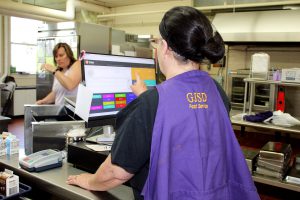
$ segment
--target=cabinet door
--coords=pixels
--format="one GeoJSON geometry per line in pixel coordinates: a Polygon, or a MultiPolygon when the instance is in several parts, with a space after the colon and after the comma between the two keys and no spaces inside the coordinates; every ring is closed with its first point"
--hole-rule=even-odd
{"type": "Polygon", "coordinates": [[[23,89],[18,90],[15,90],[14,94],[13,111],[13,116],[24,115],[24,104],[35,104],[36,100],[36,89],[23,89]]]}

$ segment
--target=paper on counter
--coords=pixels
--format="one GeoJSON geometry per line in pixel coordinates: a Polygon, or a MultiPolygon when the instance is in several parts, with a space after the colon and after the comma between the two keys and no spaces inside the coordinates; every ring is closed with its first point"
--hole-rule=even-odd
{"type": "Polygon", "coordinates": [[[88,122],[88,120],[90,112],[90,108],[92,100],[93,94],[88,88],[81,84],[79,84],[76,101],[75,111],[75,115],[76,114],[81,117],[84,121],[88,122]]]}
{"type": "Polygon", "coordinates": [[[111,150],[111,146],[109,145],[103,145],[96,144],[92,145],[87,145],[85,146],[91,149],[98,152],[105,151],[110,151],[111,150]]]}

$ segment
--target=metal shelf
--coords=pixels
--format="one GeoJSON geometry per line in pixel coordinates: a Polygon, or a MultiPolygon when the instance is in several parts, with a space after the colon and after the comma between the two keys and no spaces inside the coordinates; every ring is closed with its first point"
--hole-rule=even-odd
{"type": "Polygon", "coordinates": [[[231,119],[231,122],[233,125],[244,126],[258,128],[262,128],[277,131],[285,132],[289,133],[300,134],[300,128],[299,126],[287,127],[281,127],[270,124],[259,123],[249,122],[242,120],[237,120],[231,119]]]}
{"type": "MultiPolygon", "coordinates": [[[[264,95],[260,95],[256,94],[255,97],[264,98],[269,98],[269,96],[264,95]]],[[[243,93],[243,95],[244,95],[244,94],[243,93]]]]}
{"type": "MultiPolygon", "coordinates": [[[[300,126],[286,127],[275,126],[275,125],[263,123],[257,123],[245,121],[242,119],[234,119],[234,116],[241,114],[241,111],[233,110],[232,109],[230,113],[231,119],[231,121],[232,125],[236,125],[246,127],[250,127],[266,129],[271,130],[279,131],[296,134],[300,134],[300,126]]],[[[284,181],[280,181],[277,179],[271,177],[267,177],[259,175],[252,175],[253,180],[256,182],[265,184],[290,190],[300,192],[300,185],[299,185],[288,183],[284,181]]]]}
{"type": "MultiPolygon", "coordinates": [[[[275,90],[277,86],[281,86],[300,87],[300,83],[283,82],[279,81],[268,80],[264,80],[252,78],[244,78],[245,86],[245,93],[244,100],[243,113],[246,113],[247,107],[247,102],[248,92],[247,94],[248,87],[250,87],[249,94],[250,101],[249,104],[248,114],[251,114],[253,103],[254,105],[254,92],[256,83],[261,84],[266,84],[270,85],[270,97],[273,96],[275,100],[275,90]]],[[[242,119],[237,119],[232,116],[239,114],[235,111],[230,112],[231,116],[231,122],[234,125],[245,127],[250,127],[259,128],[284,132],[296,134],[300,134],[300,126],[284,127],[276,126],[272,124],[268,124],[260,122],[260,123],[249,122],[242,119]]],[[[284,181],[280,181],[271,177],[266,177],[257,175],[253,175],[253,180],[256,182],[265,184],[286,189],[298,192],[300,192],[300,185],[288,183],[284,181]]],[[[274,100],[270,101],[270,105],[269,107],[271,111],[274,109],[274,100]]]]}
{"type": "Polygon", "coordinates": [[[247,107],[248,87],[250,87],[249,94],[250,99],[249,104],[248,113],[249,115],[252,111],[252,109],[254,101],[254,94],[256,97],[255,92],[255,85],[256,83],[261,84],[266,84],[270,85],[270,98],[273,97],[274,97],[274,99],[270,99],[270,101],[269,110],[273,111],[274,109],[274,104],[275,94],[276,86],[285,86],[296,87],[300,87],[300,83],[291,82],[287,82],[268,80],[264,80],[256,78],[244,78],[245,86],[244,97],[244,101],[243,112],[246,113],[247,107]]]}
{"type": "Polygon", "coordinates": [[[288,183],[284,181],[280,181],[276,179],[274,179],[270,177],[265,177],[256,175],[252,175],[253,180],[256,182],[265,184],[269,185],[286,189],[291,190],[298,192],[300,192],[300,185],[299,185],[288,183]]]}
{"type": "Polygon", "coordinates": [[[287,86],[300,87],[300,83],[285,82],[279,81],[268,80],[264,80],[253,78],[246,78],[245,77],[244,82],[254,83],[267,84],[271,84],[280,85],[287,86]]]}
{"type": "Polygon", "coordinates": [[[233,92],[232,95],[244,96],[244,92],[240,92],[240,93],[233,92]]]}

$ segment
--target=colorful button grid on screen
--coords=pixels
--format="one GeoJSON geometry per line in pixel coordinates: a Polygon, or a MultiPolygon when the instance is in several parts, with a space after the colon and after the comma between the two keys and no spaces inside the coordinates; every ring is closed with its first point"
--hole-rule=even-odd
{"type": "Polygon", "coordinates": [[[126,101],[116,101],[116,108],[122,108],[126,107],[126,101]]]}
{"type": "Polygon", "coordinates": [[[115,94],[116,108],[124,108],[126,105],[126,94],[124,93],[120,93],[122,94],[115,94]]]}
{"type": "Polygon", "coordinates": [[[115,99],[114,94],[104,94],[102,95],[103,101],[114,101],[115,99]]]}
{"type": "Polygon", "coordinates": [[[104,109],[108,109],[115,108],[115,101],[103,101],[103,107],[104,109]]]}
{"type": "Polygon", "coordinates": [[[126,102],[127,100],[126,104],[128,104],[136,98],[136,94],[135,96],[133,93],[130,93],[126,94],[126,102]]]}
{"type": "MultiPolygon", "coordinates": [[[[90,110],[93,111],[102,110],[103,108],[103,106],[101,105],[94,105],[90,107],[90,110]]],[[[101,103],[102,95],[100,94],[93,94],[93,101],[99,102],[100,101],[101,103]]]]}
{"type": "Polygon", "coordinates": [[[120,94],[115,94],[115,97],[118,98],[126,98],[126,94],[124,93],[118,93],[120,94]]]}
{"type": "Polygon", "coordinates": [[[105,109],[114,109],[115,108],[115,104],[111,105],[108,105],[102,107],[105,109]]]}
{"type": "Polygon", "coordinates": [[[115,99],[114,94],[104,94],[102,95],[103,101],[103,108],[106,109],[111,109],[115,108],[115,99]]]}
{"type": "Polygon", "coordinates": [[[132,93],[119,93],[113,94],[115,93],[111,93],[109,94],[94,94],[93,97],[93,103],[90,109],[92,111],[97,112],[97,110],[110,109],[116,109],[114,108],[120,109],[126,107],[129,103],[135,99],[136,99],[136,96],[132,93]]]}
{"type": "Polygon", "coordinates": [[[146,85],[147,86],[155,86],[156,85],[156,81],[154,80],[144,80],[144,82],[146,85]]]}
{"type": "Polygon", "coordinates": [[[101,99],[102,97],[102,95],[100,94],[94,94],[93,97],[93,99],[101,99]]]}
{"type": "Polygon", "coordinates": [[[104,106],[113,105],[115,104],[115,101],[104,101],[103,104],[104,106]]]}
{"type": "Polygon", "coordinates": [[[90,110],[102,110],[103,108],[103,106],[91,106],[90,110]]]}
{"type": "Polygon", "coordinates": [[[126,97],[117,97],[115,98],[116,102],[121,101],[126,101],[126,97]]]}

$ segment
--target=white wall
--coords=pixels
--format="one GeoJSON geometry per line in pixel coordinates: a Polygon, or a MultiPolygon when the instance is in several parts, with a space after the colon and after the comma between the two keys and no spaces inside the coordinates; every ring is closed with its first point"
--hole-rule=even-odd
{"type": "Polygon", "coordinates": [[[293,68],[295,67],[300,68],[300,56],[299,58],[300,48],[298,47],[287,46],[283,47],[280,43],[276,46],[269,46],[256,44],[251,46],[244,45],[234,46],[230,46],[229,50],[228,61],[228,65],[229,69],[233,70],[240,69],[250,69],[251,65],[251,56],[255,53],[264,52],[270,55],[270,66],[275,68],[293,68]]]}
{"type": "Polygon", "coordinates": [[[35,73],[34,75],[23,75],[17,74],[13,74],[11,75],[15,78],[17,86],[35,86],[36,84],[36,77],[35,73]]]}

